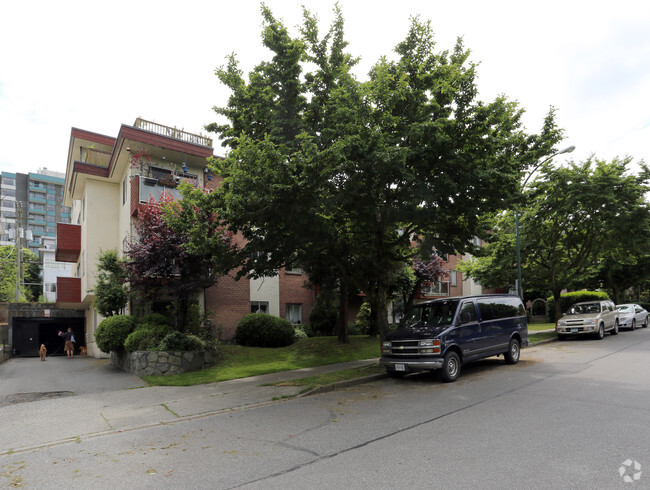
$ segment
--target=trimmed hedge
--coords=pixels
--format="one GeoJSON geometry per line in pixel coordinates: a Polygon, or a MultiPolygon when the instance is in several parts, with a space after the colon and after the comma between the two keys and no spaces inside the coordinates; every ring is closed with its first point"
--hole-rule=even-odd
{"type": "MultiPolygon", "coordinates": [[[[595,300],[606,300],[610,299],[606,292],[592,291],[577,291],[566,293],[561,295],[560,302],[562,312],[565,312],[573,305],[580,302],[595,300]]],[[[549,297],[547,303],[547,314],[550,322],[554,323],[557,320],[555,316],[555,302],[553,297],[549,297]]]]}
{"type": "Polygon", "coordinates": [[[237,325],[235,335],[235,340],[237,344],[246,346],[265,347],[281,347],[290,345],[294,343],[295,331],[294,326],[287,320],[269,314],[261,313],[252,313],[244,317],[237,325]]]}
{"type": "Polygon", "coordinates": [[[100,350],[106,353],[123,349],[125,341],[129,334],[134,330],[135,324],[135,318],[129,315],[116,315],[104,319],[99,325],[95,333],[95,340],[100,350]]]}
{"type": "Polygon", "coordinates": [[[174,331],[165,336],[160,343],[160,350],[167,351],[192,351],[205,350],[205,344],[202,340],[195,336],[186,334],[176,331],[174,331]]]}

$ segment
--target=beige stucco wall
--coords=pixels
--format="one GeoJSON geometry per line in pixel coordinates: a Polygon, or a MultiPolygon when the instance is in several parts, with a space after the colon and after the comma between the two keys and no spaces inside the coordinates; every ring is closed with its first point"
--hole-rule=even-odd
{"type": "Polygon", "coordinates": [[[280,316],[280,305],[279,282],[279,276],[276,276],[250,280],[250,301],[265,301],[269,303],[269,313],[276,316],[280,316]]]}

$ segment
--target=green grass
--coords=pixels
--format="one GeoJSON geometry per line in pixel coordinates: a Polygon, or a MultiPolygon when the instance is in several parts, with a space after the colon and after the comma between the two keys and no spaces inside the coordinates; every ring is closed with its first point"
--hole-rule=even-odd
{"type": "Polygon", "coordinates": [[[309,389],[334,383],[372,375],[385,373],[384,367],[378,364],[349,369],[335,371],[328,373],[291,380],[281,382],[273,385],[276,386],[304,386],[309,388],[309,389]]]}
{"type": "Polygon", "coordinates": [[[529,332],[532,331],[536,331],[554,329],[556,324],[552,323],[530,323],[529,322],[528,327],[529,332]]]}
{"type": "Polygon", "coordinates": [[[533,343],[545,340],[557,338],[557,335],[555,331],[534,334],[536,333],[529,333],[529,343],[533,343]]]}
{"type": "Polygon", "coordinates": [[[300,340],[291,346],[279,348],[263,348],[226,345],[221,346],[222,359],[218,365],[203,370],[169,376],[144,376],[143,378],[149,385],[172,386],[189,386],[291,370],[363,359],[376,358],[380,356],[379,339],[362,336],[350,336],[350,344],[340,344],[335,337],[321,337],[300,340]]]}

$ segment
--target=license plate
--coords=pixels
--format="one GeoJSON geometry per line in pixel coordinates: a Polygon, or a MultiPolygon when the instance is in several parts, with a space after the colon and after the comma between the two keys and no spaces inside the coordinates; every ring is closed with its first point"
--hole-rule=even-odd
{"type": "Polygon", "coordinates": [[[405,364],[401,363],[396,363],[395,366],[395,371],[402,371],[402,372],[406,371],[405,364]]]}
{"type": "Polygon", "coordinates": [[[579,329],[577,328],[572,328],[571,331],[573,333],[575,333],[579,332],[579,329]]]}

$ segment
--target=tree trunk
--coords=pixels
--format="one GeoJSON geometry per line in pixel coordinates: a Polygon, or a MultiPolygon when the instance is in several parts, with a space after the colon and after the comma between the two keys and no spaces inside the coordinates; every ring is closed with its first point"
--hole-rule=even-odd
{"type": "Polygon", "coordinates": [[[388,331],[387,312],[387,295],[386,288],[382,285],[378,285],[375,291],[375,295],[371,304],[372,320],[373,325],[369,335],[375,337],[378,333],[383,335],[388,331]]]}
{"type": "Polygon", "coordinates": [[[348,306],[348,285],[346,281],[342,280],[340,285],[339,292],[339,299],[340,305],[339,310],[338,341],[341,343],[349,343],[348,330],[347,326],[348,306]]]}
{"type": "Polygon", "coordinates": [[[553,291],[554,302],[555,318],[556,323],[562,315],[561,300],[561,290],[558,289],[553,291]]]}

